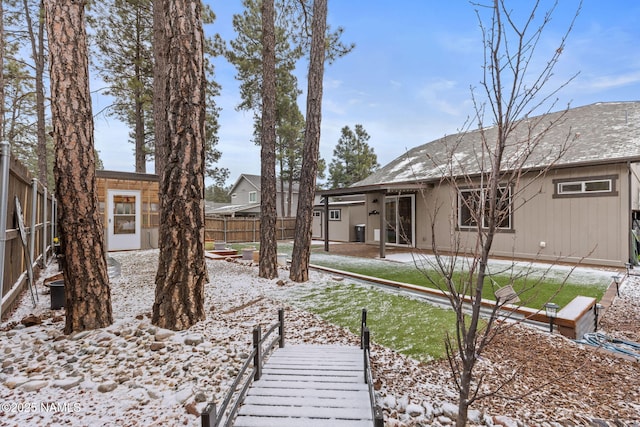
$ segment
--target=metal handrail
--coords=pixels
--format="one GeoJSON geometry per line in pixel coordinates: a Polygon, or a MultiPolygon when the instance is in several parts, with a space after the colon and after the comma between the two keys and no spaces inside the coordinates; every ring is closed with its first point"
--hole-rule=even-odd
{"type": "Polygon", "coordinates": [[[252,382],[259,380],[262,374],[262,367],[264,363],[264,358],[271,352],[277,343],[281,349],[284,347],[284,309],[278,309],[278,322],[269,328],[263,336],[260,325],[256,326],[253,331],[253,349],[245,361],[233,382],[222,403],[218,412],[216,408],[215,402],[210,402],[205,408],[201,415],[201,423],[202,427],[219,427],[224,419],[224,427],[231,426],[237,412],[245,397],[252,382]],[[236,397],[234,403],[225,419],[224,414],[232,400],[241,381],[252,362],[253,364],[253,370],[251,375],[246,378],[239,393],[236,397]],[[272,340],[263,353],[263,344],[277,328],[279,335],[272,340]]]}
{"type": "Polygon", "coordinates": [[[367,309],[362,309],[361,328],[361,349],[363,349],[364,369],[364,380],[368,387],[373,423],[374,427],[384,427],[384,420],[382,408],[376,403],[375,393],[373,387],[373,378],[370,361],[370,331],[366,324],[367,316],[367,309]]]}

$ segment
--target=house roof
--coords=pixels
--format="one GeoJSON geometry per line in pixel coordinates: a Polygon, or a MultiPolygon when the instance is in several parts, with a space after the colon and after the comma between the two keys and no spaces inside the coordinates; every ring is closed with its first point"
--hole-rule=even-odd
{"type": "Polygon", "coordinates": [[[250,204],[234,205],[226,204],[226,205],[207,210],[206,214],[223,215],[231,215],[235,213],[242,212],[251,212],[249,213],[259,212],[260,207],[260,203],[252,203],[250,204]]]}
{"type": "MultiPolygon", "coordinates": [[[[250,183],[257,191],[261,190],[261,175],[241,174],[236,181],[232,187],[229,193],[233,193],[235,189],[240,183],[243,179],[250,183]]],[[[296,193],[299,191],[299,184],[296,182],[294,182],[293,187],[293,192],[296,193]]],[[[280,193],[280,179],[276,179],[276,191],[280,193]]],[[[285,192],[288,191],[288,185],[285,181],[284,186],[285,192]]]]}
{"type": "MultiPolygon", "coordinates": [[[[503,170],[519,168],[517,160],[526,157],[521,167],[527,169],[553,168],[634,161],[640,161],[640,102],[613,102],[609,103],[598,103],[535,117],[519,120],[515,125],[515,130],[507,142],[504,158],[503,170]],[[538,141],[534,148],[533,141],[538,141]]],[[[444,176],[477,175],[488,167],[482,165],[482,141],[496,141],[497,127],[489,127],[447,136],[409,150],[371,175],[348,188],[323,191],[325,195],[372,191],[383,189],[397,189],[413,183],[438,180],[444,176]]]]}

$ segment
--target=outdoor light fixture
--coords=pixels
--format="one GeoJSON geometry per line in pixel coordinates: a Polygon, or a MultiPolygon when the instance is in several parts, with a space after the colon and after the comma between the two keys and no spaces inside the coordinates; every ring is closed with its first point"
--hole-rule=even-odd
{"type": "Polygon", "coordinates": [[[599,316],[602,311],[604,307],[602,304],[598,303],[597,302],[594,306],[594,332],[597,332],[598,328],[598,322],[599,316]]]}
{"type": "Polygon", "coordinates": [[[550,333],[553,333],[554,320],[557,316],[558,308],[559,310],[559,305],[556,304],[551,302],[549,302],[544,304],[545,311],[547,316],[549,320],[550,333]]]}
{"type": "Polygon", "coordinates": [[[620,296],[619,291],[619,287],[621,280],[621,276],[619,275],[614,275],[612,277],[615,283],[616,287],[616,292],[618,297],[620,296]]]}

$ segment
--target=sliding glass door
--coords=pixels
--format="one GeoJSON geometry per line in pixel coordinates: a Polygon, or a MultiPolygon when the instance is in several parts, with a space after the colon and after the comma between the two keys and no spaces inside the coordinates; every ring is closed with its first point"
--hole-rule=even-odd
{"type": "Polygon", "coordinates": [[[415,195],[397,195],[395,196],[387,196],[385,199],[385,207],[387,232],[386,233],[386,242],[390,244],[410,246],[414,247],[415,235],[414,213],[415,211],[415,195]]]}

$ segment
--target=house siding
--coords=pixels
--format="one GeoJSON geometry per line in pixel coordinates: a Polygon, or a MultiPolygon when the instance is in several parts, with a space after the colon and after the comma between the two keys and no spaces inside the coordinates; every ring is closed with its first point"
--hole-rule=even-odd
{"type": "MultiPolygon", "coordinates": [[[[535,180],[525,176],[521,182],[522,191],[514,196],[513,230],[497,232],[495,236],[492,249],[492,256],[500,256],[553,261],[580,262],[603,265],[622,266],[629,258],[628,242],[629,218],[627,169],[625,165],[616,165],[555,170],[544,178],[535,180]],[[617,175],[616,188],[619,196],[553,198],[554,190],[553,178],[581,178],[587,176],[597,176],[602,174],[617,175]]],[[[421,193],[416,204],[416,247],[423,249],[432,249],[430,219],[437,210],[435,233],[437,247],[443,251],[452,251],[451,237],[456,231],[456,194],[448,187],[437,187],[421,193]]],[[[459,230],[463,250],[472,251],[475,241],[475,232],[459,230]]]]}

